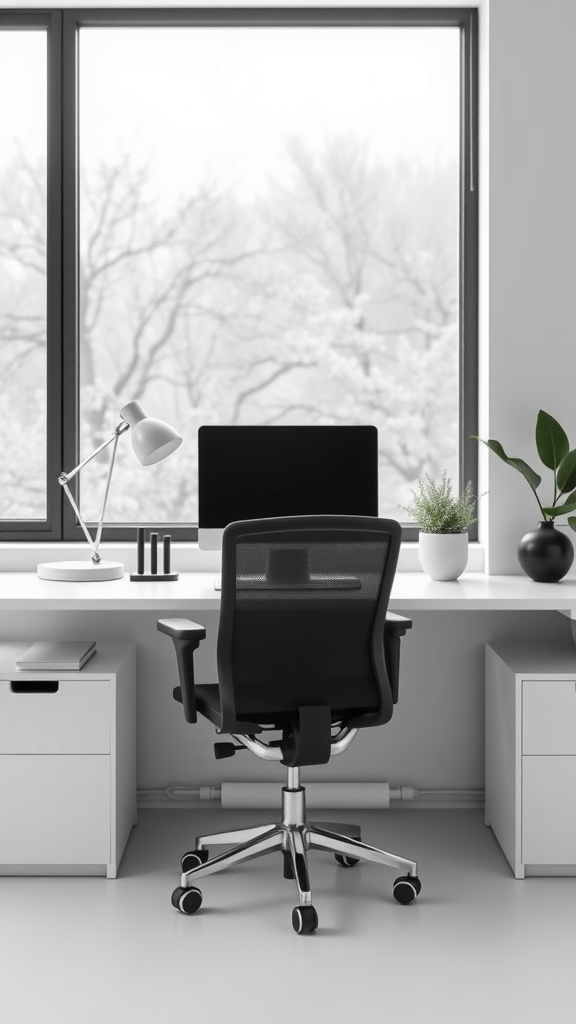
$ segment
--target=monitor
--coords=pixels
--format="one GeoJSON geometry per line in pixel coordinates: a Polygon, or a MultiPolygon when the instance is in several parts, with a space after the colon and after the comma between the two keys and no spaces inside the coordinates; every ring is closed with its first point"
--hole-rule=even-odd
{"type": "Polygon", "coordinates": [[[233,521],[295,515],[329,514],[378,516],[378,432],[376,426],[201,426],[198,435],[199,544],[202,549],[221,549],[223,529],[233,521]]]}

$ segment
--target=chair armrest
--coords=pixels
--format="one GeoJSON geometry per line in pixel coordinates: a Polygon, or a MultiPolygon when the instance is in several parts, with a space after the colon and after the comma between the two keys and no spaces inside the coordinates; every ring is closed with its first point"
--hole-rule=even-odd
{"type": "Polygon", "coordinates": [[[192,724],[197,721],[197,715],[194,685],[194,672],[193,655],[200,643],[206,636],[206,630],[204,626],[186,619],[163,619],[157,621],[157,629],[172,637],[176,653],[180,682],[180,687],[175,689],[174,693],[175,699],[182,701],[186,721],[192,724]]]}
{"type": "Polygon", "coordinates": [[[198,643],[206,637],[206,630],[204,626],[187,619],[175,619],[164,619],[158,620],[157,625],[158,630],[165,633],[174,638],[181,639],[196,639],[198,643]]]}
{"type": "Polygon", "coordinates": [[[385,632],[400,636],[405,635],[406,631],[413,627],[413,621],[406,617],[390,611],[387,611],[385,627],[385,632]]]}
{"type": "Polygon", "coordinates": [[[384,646],[385,662],[391,688],[394,705],[398,702],[400,649],[401,638],[413,624],[412,620],[392,612],[387,612],[384,634],[384,646]]]}

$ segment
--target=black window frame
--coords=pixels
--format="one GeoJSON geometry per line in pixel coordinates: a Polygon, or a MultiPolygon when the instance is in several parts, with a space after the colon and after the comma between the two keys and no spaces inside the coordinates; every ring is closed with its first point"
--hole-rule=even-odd
{"type": "MultiPolygon", "coordinates": [[[[48,515],[45,524],[34,521],[4,522],[0,528],[0,540],[84,541],[84,534],[57,480],[60,472],[79,463],[78,209],[78,30],[87,27],[348,27],[459,27],[461,44],[460,137],[459,365],[459,486],[470,480],[477,492],[478,468],[478,445],[470,436],[478,432],[478,11],[473,8],[284,8],[121,8],[53,9],[37,12],[23,10],[0,13],[0,31],[4,26],[48,28],[48,424],[47,465],[48,515]]],[[[137,523],[105,526],[102,540],[130,541],[137,523]]],[[[166,523],[154,524],[170,530],[176,540],[197,541],[197,528],[194,524],[166,523]]],[[[415,541],[420,530],[413,524],[403,524],[403,541],[415,541]]],[[[470,540],[478,540],[477,525],[469,529],[470,540]]],[[[77,499],[77,479],[72,482],[77,499]]]]}
{"type": "MultiPolygon", "coordinates": [[[[47,233],[46,256],[47,281],[46,288],[46,486],[46,519],[4,520],[0,523],[0,541],[25,540],[29,541],[60,540],[62,536],[62,494],[57,479],[62,469],[62,439],[63,431],[62,408],[62,272],[62,199],[61,192],[62,122],[60,104],[62,89],[62,12],[58,10],[32,11],[20,10],[0,11],[0,31],[21,30],[45,30],[47,38],[47,189],[46,225],[47,233]]],[[[26,475],[26,466],[22,466],[22,477],[26,475]]]]}

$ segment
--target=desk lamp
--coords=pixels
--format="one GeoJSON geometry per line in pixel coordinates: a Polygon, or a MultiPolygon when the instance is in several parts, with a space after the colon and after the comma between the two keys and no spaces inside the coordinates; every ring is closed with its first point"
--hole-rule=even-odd
{"type": "Polygon", "coordinates": [[[124,574],[123,563],[102,560],[98,552],[117,447],[120,436],[132,428],[132,441],[134,452],[142,465],[149,466],[161,461],[173,453],[182,444],[182,437],[168,424],[161,420],[148,417],[138,401],[131,401],[120,410],[121,421],[116,427],[113,435],[71,471],[61,473],[59,480],[75,512],[85,536],[92,549],[91,561],[62,561],[43,563],[37,566],[37,575],[43,579],[63,581],[84,581],[120,579],[124,574]],[[96,456],[113,443],[107,477],[102,509],[94,541],[91,536],[68,486],[70,480],[75,476],[96,456]]]}

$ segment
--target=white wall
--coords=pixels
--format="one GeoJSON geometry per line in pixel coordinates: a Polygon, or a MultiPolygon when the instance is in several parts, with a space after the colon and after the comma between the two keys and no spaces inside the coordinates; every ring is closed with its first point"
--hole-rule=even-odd
{"type": "MultiPolygon", "coordinates": [[[[540,407],[554,415],[562,424],[576,447],[576,412],[574,400],[576,377],[576,200],[576,133],[573,126],[576,95],[576,62],[573,57],[576,34],[576,3],[572,0],[489,0],[480,10],[483,84],[481,130],[482,303],[481,342],[483,351],[482,436],[499,438],[509,454],[521,457],[538,469],[533,430],[540,407]]],[[[518,573],[516,549],[519,538],[538,523],[539,512],[531,491],[520,475],[490,454],[481,490],[488,488],[487,515],[482,539],[487,543],[489,573],[518,573]]],[[[544,470],[542,493],[551,497],[550,471],[544,470]]]]}

